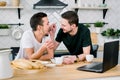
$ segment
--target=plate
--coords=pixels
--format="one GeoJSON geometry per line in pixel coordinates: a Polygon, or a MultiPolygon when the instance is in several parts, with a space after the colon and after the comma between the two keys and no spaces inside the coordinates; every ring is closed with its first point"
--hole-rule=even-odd
{"type": "Polygon", "coordinates": [[[45,65],[51,63],[48,61],[41,61],[40,60],[41,64],[45,65]]]}
{"type": "Polygon", "coordinates": [[[54,64],[50,63],[52,64],[47,64],[44,66],[49,67],[51,68],[56,66],[56,64],[54,64]]]}

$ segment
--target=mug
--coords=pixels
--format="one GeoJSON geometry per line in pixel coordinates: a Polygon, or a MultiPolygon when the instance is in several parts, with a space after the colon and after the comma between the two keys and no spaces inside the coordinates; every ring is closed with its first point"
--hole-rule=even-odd
{"type": "Polygon", "coordinates": [[[52,63],[55,63],[57,65],[62,65],[63,61],[63,57],[56,57],[52,59],[51,58],[52,63]]]}
{"type": "Polygon", "coordinates": [[[86,58],[87,62],[92,62],[92,61],[94,57],[93,55],[89,54],[85,56],[87,57],[86,58]]]}

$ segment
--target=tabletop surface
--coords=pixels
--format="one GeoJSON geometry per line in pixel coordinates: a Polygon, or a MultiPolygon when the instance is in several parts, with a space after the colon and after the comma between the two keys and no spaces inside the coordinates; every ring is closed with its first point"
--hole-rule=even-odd
{"type": "MultiPolygon", "coordinates": [[[[21,72],[18,73],[14,73],[14,76],[11,78],[6,80],[72,80],[85,79],[90,78],[88,79],[93,78],[107,77],[116,76],[120,76],[120,64],[119,64],[115,67],[103,73],[88,72],[84,71],[78,71],[77,68],[78,67],[82,66],[86,64],[90,64],[86,62],[78,62],[80,63],[76,63],[68,65],[57,66],[52,68],[48,68],[44,71],[42,71],[34,73],[29,73],[25,74],[21,72]]],[[[16,70],[14,71],[16,72],[16,70]]]]}

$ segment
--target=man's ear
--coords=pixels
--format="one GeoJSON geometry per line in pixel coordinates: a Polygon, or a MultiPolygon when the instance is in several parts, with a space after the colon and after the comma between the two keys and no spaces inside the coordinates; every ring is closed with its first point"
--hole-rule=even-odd
{"type": "Polygon", "coordinates": [[[76,26],[76,24],[72,24],[72,27],[75,28],[76,26]]]}
{"type": "Polygon", "coordinates": [[[41,30],[41,25],[37,25],[37,30],[41,30]]]}

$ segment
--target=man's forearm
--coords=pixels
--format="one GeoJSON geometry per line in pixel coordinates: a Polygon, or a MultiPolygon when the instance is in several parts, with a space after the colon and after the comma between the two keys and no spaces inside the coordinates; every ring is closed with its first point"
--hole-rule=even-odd
{"type": "Polygon", "coordinates": [[[54,52],[56,50],[60,43],[54,40],[54,52]]]}
{"type": "Polygon", "coordinates": [[[54,50],[52,49],[47,51],[49,52],[48,53],[40,57],[40,60],[48,60],[52,58],[53,58],[54,54],[54,50]]]}
{"type": "Polygon", "coordinates": [[[80,61],[86,60],[85,59],[86,55],[91,53],[90,52],[91,47],[89,46],[85,47],[83,47],[83,53],[79,55],[78,56],[80,61]]]}
{"type": "Polygon", "coordinates": [[[85,58],[86,54],[80,54],[79,56],[78,54],[79,61],[81,61],[85,60],[85,58]]]}
{"type": "Polygon", "coordinates": [[[38,59],[43,55],[46,50],[46,49],[47,48],[43,47],[39,49],[36,53],[32,54],[31,59],[38,59]]]}

